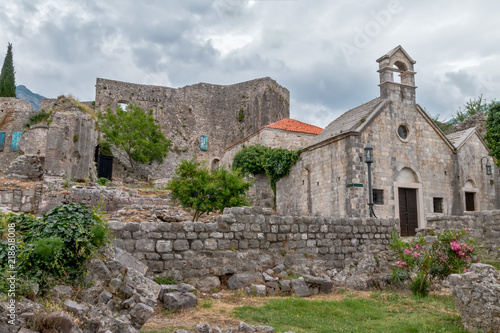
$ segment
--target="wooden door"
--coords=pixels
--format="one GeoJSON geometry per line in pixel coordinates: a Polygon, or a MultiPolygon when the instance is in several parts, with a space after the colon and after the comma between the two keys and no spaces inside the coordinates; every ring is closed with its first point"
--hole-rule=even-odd
{"type": "Polygon", "coordinates": [[[417,199],[417,190],[409,188],[399,188],[399,209],[401,232],[401,236],[413,236],[416,234],[415,229],[418,228],[418,222],[417,199]]]}
{"type": "Polygon", "coordinates": [[[465,197],[466,211],[475,211],[475,193],[473,192],[466,192],[465,195],[465,197]]]}

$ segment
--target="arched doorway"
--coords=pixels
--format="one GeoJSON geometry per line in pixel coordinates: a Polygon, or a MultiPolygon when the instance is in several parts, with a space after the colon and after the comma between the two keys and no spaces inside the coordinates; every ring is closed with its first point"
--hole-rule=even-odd
{"type": "Polygon", "coordinates": [[[220,160],[219,158],[213,158],[211,162],[211,167],[213,171],[214,169],[214,171],[218,169],[219,168],[220,160]]]}
{"type": "Polygon", "coordinates": [[[400,218],[400,228],[402,237],[409,236],[414,236],[416,233],[416,229],[423,225],[422,192],[422,185],[420,184],[418,175],[410,168],[405,167],[400,170],[394,187],[395,199],[395,208],[396,212],[395,216],[400,218]]]}

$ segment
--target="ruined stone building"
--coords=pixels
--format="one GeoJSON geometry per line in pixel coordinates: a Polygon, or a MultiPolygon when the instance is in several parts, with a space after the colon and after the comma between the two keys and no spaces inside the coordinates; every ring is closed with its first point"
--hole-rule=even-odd
{"type": "Polygon", "coordinates": [[[95,117],[91,115],[92,111],[83,104],[64,97],[56,99],[43,99],[40,107],[51,114],[49,120],[26,128],[30,116],[36,113],[29,102],[15,98],[0,98],[0,172],[16,178],[28,180],[40,180],[43,175],[63,177],[78,180],[87,180],[95,176],[94,151],[98,136],[95,117]]]}
{"type": "MultiPolygon", "coordinates": [[[[102,112],[115,109],[118,104],[134,103],[146,110],[153,109],[153,115],[161,126],[163,134],[172,141],[172,150],[162,164],[140,165],[141,169],[135,171],[154,178],[168,178],[172,176],[178,162],[182,159],[190,159],[195,155],[197,160],[204,160],[213,165],[218,164],[222,156],[223,150],[265,126],[289,116],[289,91],[268,77],[230,85],[217,85],[202,83],[180,88],[173,88],[129,83],[98,78],[96,86],[96,94],[95,107],[102,112]]],[[[127,169],[128,163],[125,157],[114,151],[115,158],[127,169]]]]}
{"type": "Polygon", "coordinates": [[[399,46],[377,60],[379,64],[380,84],[380,96],[343,114],[332,122],[302,150],[301,157],[288,176],[277,182],[277,213],[281,215],[310,215],[360,217],[368,216],[368,191],[367,166],[364,160],[364,148],[369,141],[373,148],[372,181],[376,216],[381,217],[400,217],[402,234],[413,235],[417,227],[425,227],[427,215],[463,215],[464,211],[485,210],[498,208],[497,196],[498,172],[494,167],[490,176],[486,172],[486,163],[494,164],[484,141],[476,129],[472,128],[445,136],[424,111],[416,102],[414,60],[399,46]]]}

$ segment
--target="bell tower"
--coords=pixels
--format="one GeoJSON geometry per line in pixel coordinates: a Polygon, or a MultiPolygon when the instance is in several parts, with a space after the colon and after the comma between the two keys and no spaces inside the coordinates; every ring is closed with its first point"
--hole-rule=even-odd
{"type": "Polygon", "coordinates": [[[416,63],[400,45],[395,48],[377,60],[379,64],[380,84],[379,83],[381,97],[394,101],[403,101],[407,104],[415,104],[415,91],[417,87],[415,85],[415,77],[414,64],[416,63]]]}

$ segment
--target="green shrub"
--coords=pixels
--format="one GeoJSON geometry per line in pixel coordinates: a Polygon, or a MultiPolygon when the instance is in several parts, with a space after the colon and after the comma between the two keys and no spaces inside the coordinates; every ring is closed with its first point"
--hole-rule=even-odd
{"type": "Polygon", "coordinates": [[[208,214],[215,211],[221,211],[226,207],[243,206],[248,204],[245,193],[249,188],[251,184],[245,181],[238,170],[228,170],[223,167],[213,170],[203,167],[200,162],[195,162],[193,157],[190,161],[182,160],[177,167],[173,178],[167,185],[166,189],[170,190],[172,198],[179,203],[184,208],[188,208],[194,211],[193,221],[197,221],[200,216],[204,214],[208,214]]]}
{"type": "MultiPolygon", "coordinates": [[[[58,280],[73,281],[79,280],[83,275],[86,261],[89,257],[93,256],[98,248],[108,242],[109,230],[106,223],[99,216],[83,206],[75,204],[69,204],[54,208],[39,218],[24,214],[17,215],[11,214],[0,214],[0,230],[3,235],[5,222],[15,224],[16,236],[18,273],[17,280],[21,286],[25,286],[25,292],[29,291],[32,284],[36,282],[43,287],[58,280]]],[[[8,253],[6,240],[2,239],[0,243],[0,270],[5,274],[8,253]]]]}
{"type": "Polygon", "coordinates": [[[412,294],[418,297],[427,297],[429,293],[429,283],[428,279],[426,279],[424,275],[420,274],[411,282],[410,289],[412,292],[412,294]]]}
{"type": "Polygon", "coordinates": [[[158,284],[163,285],[176,285],[177,283],[174,277],[170,276],[166,276],[168,277],[159,277],[153,280],[158,284]]]}
{"type": "Polygon", "coordinates": [[[98,184],[102,186],[106,186],[106,185],[110,180],[104,177],[100,177],[99,179],[98,177],[98,184]]]}

